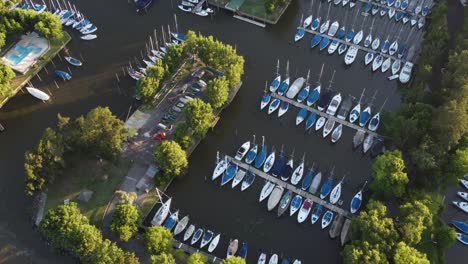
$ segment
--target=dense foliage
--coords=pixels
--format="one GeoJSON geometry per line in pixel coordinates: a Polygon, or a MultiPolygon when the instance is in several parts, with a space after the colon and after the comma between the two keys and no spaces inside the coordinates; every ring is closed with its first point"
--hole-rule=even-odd
{"type": "Polygon", "coordinates": [[[151,102],[156,94],[160,87],[161,82],[165,76],[166,72],[167,72],[164,66],[159,59],[154,66],[147,68],[147,77],[139,79],[137,84],[136,89],[138,96],[142,98],[143,101],[147,103],[151,102]]]}
{"type": "Polygon", "coordinates": [[[407,175],[404,171],[405,167],[404,160],[402,159],[401,152],[397,150],[393,151],[387,151],[382,155],[378,157],[372,166],[373,177],[373,181],[370,186],[374,193],[378,196],[387,198],[394,197],[401,197],[405,191],[405,187],[409,180],[408,179],[407,175]]]}
{"type": "MultiPolygon", "coordinates": [[[[15,77],[15,73],[13,71],[10,67],[4,65],[0,65],[0,98],[10,96],[12,92],[10,85],[10,81],[15,77]]],[[[0,34],[0,46],[1,44],[1,32],[0,34]]]]}
{"type": "Polygon", "coordinates": [[[245,259],[242,258],[237,256],[233,256],[228,259],[223,259],[221,262],[221,264],[246,264],[246,263],[245,259]]]}
{"type": "Polygon", "coordinates": [[[189,133],[189,129],[188,125],[184,122],[179,124],[173,132],[174,139],[182,148],[182,149],[186,150],[190,147],[193,142],[193,140],[190,134],[189,133]]]}
{"type": "Polygon", "coordinates": [[[207,264],[208,262],[208,260],[203,254],[199,253],[193,253],[187,260],[187,264],[207,264]]]}
{"type": "Polygon", "coordinates": [[[117,206],[113,215],[110,227],[112,231],[116,233],[120,240],[127,242],[137,231],[140,223],[141,217],[139,212],[137,208],[133,205],[129,203],[124,203],[117,206]]]}
{"type": "Polygon", "coordinates": [[[149,253],[154,254],[168,253],[171,252],[172,246],[172,233],[167,229],[161,226],[150,226],[146,231],[143,239],[146,247],[149,253]]]}
{"type": "Polygon", "coordinates": [[[178,143],[174,141],[164,141],[160,144],[156,145],[155,150],[155,159],[158,163],[165,174],[177,176],[181,174],[183,170],[187,168],[188,164],[186,152],[182,149],[178,143]]]}
{"type": "Polygon", "coordinates": [[[115,117],[108,108],[99,107],[90,111],[85,117],[81,116],[72,122],[68,117],[58,116],[57,131],[51,128],[47,128],[33,151],[27,151],[25,155],[25,171],[26,193],[31,196],[38,191],[44,189],[45,185],[54,181],[56,177],[60,175],[62,168],[66,165],[65,158],[66,154],[73,151],[79,150],[85,155],[98,155],[110,159],[114,159],[118,157],[122,151],[122,143],[126,136],[123,122],[115,117]]]}
{"type": "Polygon", "coordinates": [[[173,256],[169,253],[162,253],[158,255],[152,255],[150,259],[150,264],[176,264],[176,262],[173,256]]]}
{"type": "Polygon", "coordinates": [[[40,225],[40,230],[49,241],[53,247],[67,251],[78,257],[82,261],[88,263],[138,263],[138,260],[133,253],[126,252],[117,247],[114,243],[107,240],[103,240],[100,230],[90,224],[88,219],[81,213],[75,203],[71,203],[66,205],[59,205],[56,209],[48,211],[40,225]]]}
{"type": "Polygon", "coordinates": [[[188,102],[185,108],[186,118],[187,125],[192,129],[194,135],[199,138],[203,137],[211,126],[214,119],[213,111],[210,104],[206,104],[201,100],[197,98],[188,102]]]}
{"type": "Polygon", "coordinates": [[[223,106],[227,101],[229,96],[229,84],[225,77],[221,78],[217,78],[212,80],[208,82],[206,93],[206,95],[208,99],[210,104],[215,108],[219,108],[223,106]]]}

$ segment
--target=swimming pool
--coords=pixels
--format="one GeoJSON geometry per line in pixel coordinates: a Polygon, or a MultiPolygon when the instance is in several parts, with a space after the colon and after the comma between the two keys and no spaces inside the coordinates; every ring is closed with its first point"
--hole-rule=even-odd
{"type": "Polygon", "coordinates": [[[17,65],[26,57],[31,53],[38,54],[42,51],[42,48],[41,48],[31,45],[27,47],[25,47],[20,45],[16,45],[14,49],[16,54],[12,53],[8,55],[7,54],[7,59],[10,60],[12,65],[17,65]]]}

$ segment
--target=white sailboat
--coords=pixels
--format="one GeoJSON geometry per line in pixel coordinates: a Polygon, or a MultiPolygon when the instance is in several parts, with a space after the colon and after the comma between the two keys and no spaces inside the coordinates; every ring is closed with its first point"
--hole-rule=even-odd
{"type": "Polygon", "coordinates": [[[329,118],[325,124],[323,131],[323,138],[327,137],[333,129],[335,124],[335,120],[330,119],[329,118]]]}
{"type": "Polygon", "coordinates": [[[396,59],[392,64],[391,71],[392,71],[392,75],[396,75],[400,70],[401,66],[401,61],[400,59],[396,59]]]}
{"type": "Polygon", "coordinates": [[[332,99],[326,111],[326,113],[332,116],[334,116],[336,112],[338,109],[339,105],[340,105],[342,100],[341,93],[337,93],[332,99]]]}
{"type": "Polygon", "coordinates": [[[352,64],[355,60],[357,56],[358,50],[359,52],[359,47],[356,45],[351,45],[346,53],[344,60],[345,60],[345,64],[348,65],[352,64]]]}
{"type": "Polygon", "coordinates": [[[297,185],[300,180],[301,180],[303,176],[305,159],[305,153],[302,159],[302,162],[297,166],[293,173],[291,177],[291,182],[293,185],[297,185]]]}
{"type": "Polygon", "coordinates": [[[340,182],[333,188],[330,194],[330,203],[335,204],[336,204],[341,196],[341,191],[343,182],[346,176],[344,176],[340,182]]]}
{"type": "Polygon", "coordinates": [[[267,180],[261,191],[260,195],[259,202],[261,202],[267,198],[271,193],[273,190],[275,186],[275,184],[267,180]]]}
{"type": "Polygon", "coordinates": [[[334,143],[335,143],[341,138],[343,126],[341,123],[333,130],[331,137],[331,142],[334,143]]]}
{"type": "Polygon", "coordinates": [[[40,100],[44,101],[48,101],[50,98],[50,96],[46,93],[40,90],[33,87],[26,87],[26,89],[30,95],[31,94],[34,97],[40,100]]]}
{"type": "Polygon", "coordinates": [[[373,60],[375,55],[375,53],[370,51],[365,55],[365,59],[364,61],[366,66],[370,64],[373,60]]]}
{"type": "Polygon", "coordinates": [[[163,223],[167,216],[168,216],[172,198],[170,198],[165,202],[163,203],[159,209],[158,209],[151,222],[151,224],[155,226],[159,226],[163,223]]]}
{"type": "Polygon", "coordinates": [[[381,69],[382,73],[384,73],[391,67],[392,63],[391,57],[386,57],[388,58],[384,60],[382,64],[381,69]]]}
{"type": "Polygon", "coordinates": [[[352,124],[353,123],[359,118],[361,110],[361,102],[365,92],[366,88],[364,88],[362,92],[359,100],[357,105],[352,109],[349,115],[349,120],[352,124]]]}
{"type": "Polygon", "coordinates": [[[324,125],[326,121],[326,118],[322,116],[317,120],[315,127],[316,132],[317,131],[321,129],[324,125]]]}
{"type": "Polygon", "coordinates": [[[374,72],[380,68],[383,62],[383,56],[380,54],[378,54],[374,60],[372,64],[372,71],[374,71],[374,72]]]}

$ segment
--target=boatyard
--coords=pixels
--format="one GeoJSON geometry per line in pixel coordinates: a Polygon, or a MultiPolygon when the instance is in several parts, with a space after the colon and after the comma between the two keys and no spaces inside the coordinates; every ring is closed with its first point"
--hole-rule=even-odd
{"type": "MultiPolygon", "coordinates": [[[[408,61],[416,64],[424,26],[417,29],[422,10],[415,14],[416,24],[411,28],[411,17],[406,24],[389,17],[380,15],[382,4],[372,1],[372,5],[379,7],[375,15],[362,16],[368,1],[360,0],[332,3],[328,16],[328,1],[313,0],[292,1],[275,26],[258,27],[232,18],[232,13],[213,7],[211,1],[183,1],[195,4],[190,11],[181,9],[182,1],[155,1],[136,14],[133,2],[107,0],[95,2],[76,0],[74,4],[98,25],[101,34],[92,41],[80,40],[81,32],[69,31],[73,38],[68,45],[69,52],[84,63],[79,71],[73,71],[73,79],[56,88],[52,74],[32,78],[31,82],[42,91],[52,90],[53,102],[46,105],[26,93],[12,98],[0,113],[0,122],[5,128],[0,141],[5,150],[0,153],[0,166],[9,175],[23,175],[23,153],[35,144],[40,134],[31,134],[55,123],[57,113],[75,117],[98,105],[109,106],[118,117],[125,120],[142,104],[135,99],[135,81],[145,76],[144,70],[155,63],[151,57],[158,57],[161,46],[179,42],[177,33],[192,30],[232,45],[245,59],[245,73],[242,79],[243,87],[229,105],[223,110],[217,123],[193,149],[185,175],[174,179],[165,192],[164,198],[153,210],[150,220],[170,197],[172,201],[161,224],[180,232],[174,236],[173,246],[188,253],[201,252],[215,263],[230,254],[244,256],[249,263],[255,263],[262,256],[306,262],[340,263],[342,246],[350,239],[351,220],[366,206],[369,197],[365,186],[371,179],[372,156],[361,148],[366,138],[381,138],[377,127],[370,129],[369,122],[376,113],[398,110],[401,100],[397,81],[388,81],[390,69],[384,74],[372,70],[359,59],[350,66],[343,62],[345,56],[329,55],[326,51],[320,52],[310,46],[313,35],[339,43],[350,43],[343,39],[302,26],[306,17],[319,14],[323,23],[329,15],[330,25],[335,20],[346,26],[364,30],[363,40],[370,31],[383,41],[390,34],[389,44],[398,39],[408,48],[401,58],[401,68],[408,61]],[[323,110],[318,110],[318,101],[308,106],[307,99],[298,103],[297,97],[270,91],[269,87],[276,76],[290,79],[289,89],[297,79],[302,78],[298,93],[309,83],[311,93],[317,80],[322,83],[322,92],[332,83],[333,96],[340,93],[350,106],[342,119],[338,117],[339,106],[332,115],[326,112],[330,101],[323,110]],[[294,167],[286,181],[262,170],[270,152],[284,152],[285,161],[294,160],[294,167]],[[251,164],[235,158],[236,151],[247,141],[257,145],[257,154],[267,145],[266,158],[257,169],[254,158],[251,164]],[[212,182],[212,173],[223,160],[237,168],[231,179],[221,187],[222,175],[212,182]],[[362,108],[372,105],[372,113],[363,126],[349,120],[352,109],[359,102],[362,108]],[[311,167],[322,172],[322,180],[315,192],[301,188],[311,167]],[[320,199],[320,188],[331,174],[335,174],[328,194],[320,199]],[[326,137],[315,126],[320,118],[324,117],[322,130],[326,125],[326,120],[334,121],[326,137]],[[272,195],[259,203],[259,197],[268,181],[272,183],[272,195]],[[305,159],[302,174],[295,184],[291,182],[295,170],[305,159]],[[311,217],[317,204],[323,207],[317,223],[311,224],[311,217]],[[362,192],[358,210],[351,213],[352,199],[362,192]],[[274,99],[279,99],[278,108],[269,115],[268,108],[274,99]],[[291,206],[299,194],[301,202],[290,217],[291,206]],[[294,36],[301,27],[304,31],[303,39],[295,43],[294,36]],[[316,116],[310,129],[303,129],[313,112],[316,116]],[[358,131],[363,133],[358,147],[352,146],[358,131]],[[258,107],[266,94],[270,99],[263,110],[258,107]],[[278,118],[278,113],[284,101],[290,107],[278,118]],[[340,195],[330,200],[336,185],[340,184],[340,195]],[[282,63],[278,74],[273,75],[278,60],[282,63]],[[102,13],[112,3],[113,13],[102,13]],[[297,125],[300,111],[305,114],[297,125]],[[173,27],[176,13],[178,28],[173,27]],[[288,60],[288,72],[283,73],[288,60]],[[85,61],[78,54],[85,54],[85,61]],[[352,1],[356,7],[348,7],[352,1]],[[229,153],[226,157],[217,153],[229,153]],[[235,179],[237,186],[231,187],[235,179]],[[190,220],[182,221],[188,215],[190,220]]],[[[23,177],[2,177],[3,195],[5,220],[17,224],[6,227],[5,240],[15,247],[16,258],[25,263],[33,259],[39,263],[69,263],[69,256],[52,254],[41,239],[33,232],[24,207],[30,201],[23,196],[23,177]]],[[[398,60],[398,52],[391,55],[360,44],[356,57],[365,60],[365,53],[374,51],[393,63],[398,60]]],[[[152,142],[157,120],[151,118],[138,136],[152,142]]],[[[145,145],[139,159],[153,164],[153,145],[145,145]]],[[[67,69],[69,62],[55,60],[54,69],[67,69]]],[[[175,89],[167,98],[174,96],[170,107],[177,103],[179,98],[175,89]]],[[[142,249],[136,254],[144,261],[150,255],[142,249]]],[[[422,1],[411,1],[406,10],[413,10],[422,1]]],[[[367,142],[370,151],[375,142],[367,142]]],[[[136,245],[130,244],[127,251],[136,245]]]]}

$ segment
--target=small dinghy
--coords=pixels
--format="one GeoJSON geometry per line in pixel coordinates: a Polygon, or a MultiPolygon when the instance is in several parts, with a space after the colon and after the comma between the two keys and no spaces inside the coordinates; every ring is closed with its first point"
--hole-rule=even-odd
{"type": "Polygon", "coordinates": [[[307,191],[312,183],[313,178],[314,168],[312,168],[314,167],[310,168],[308,172],[304,178],[302,182],[301,189],[305,191],[307,191]]]}
{"type": "Polygon", "coordinates": [[[336,204],[341,196],[342,185],[345,178],[344,176],[339,183],[332,189],[330,196],[330,203],[332,204],[336,204]]]}
{"type": "Polygon", "coordinates": [[[300,210],[299,211],[297,218],[298,223],[300,223],[304,222],[307,218],[309,214],[312,209],[313,202],[309,199],[306,199],[302,205],[300,210]]]}
{"type": "Polygon", "coordinates": [[[302,178],[303,177],[304,167],[304,158],[301,163],[296,168],[293,173],[291,177],[291,184],[296,185],[297,185],[302,178]]]}
{"type": "Polygon", "coordinates": [[[336,143],[341,137],[342,133],[342,126],[343,128],[342,124],[339,124],[333,131],[331,137],[331,141],[332,143],[336,143]]]}
{"type": "Polygon", "coordinates": [[[327,119],[325,117],[321,116],[317,121],[316,123],[315,130],[317,131],[319,130],[324,126],[327,119]]]}
{"type": "Polygon", "coordinates": [[[255,159],[257,155],[258,147],[258,145],[254,145],[249,151],[246,155],[245,161],[247,164],[251,164],[255,159]]]}
{"type": "Polygon", "coordinates": [[[290,216],[294,215],[299,209],[301,207],[302,203],[302,196],[298,195],[295,195],[291,202],[290,209],[290,216]]]}
{"type": "Polygon", "coordinates": [[[280,201],[278,208],[277,216],[280,217],[287,209],[288,208],[292,198],[292,192],[293,191],[289,190],[288,191],[284,193],[280,201]]]}
{"type": "Polygon", "coordinates": [[[168,215],[172,199],[173,198],[169,198],[166,202],[163,203],[159,209],[158,209],[151,222],[151,224],[155,226],[159,226],[162,225],[162,224],[168,215]]]}
{"type": "Polygon", "coordinates": [[[67,56],[64,57],[66,61],[70,64],[74,66],[82,66],[82,62],[79,60],[75,58],[67,56]]]}
{"type": "Polygon", "coordinates": [[[56,75],[65,81],[71,80],[72,76],[67,72],[59,70],[56,70],[55,73],[56,75]]]}
{"type": "Polygon", "coordinates": [[[262,98],[260,106],[261,111],[262,110],[270,103],[271,99],[271,95],[267,93],[266,92],[262,98]]]}
{"type": "Polygon", "coordinates": [[[242,246],[238,253],[237,252],[237,256],[243,259],[246,259],[248,250],[248,246],[247,242],[243,242],[242,246]]]}
{"type": "Polygon", "coordinates": [[[183,240],[186,241],[192,236],[195,230],[195,227],[192,223],[187,229],[184,235],[184,236],[183,240]]]}
{"type": "Polygon", "coordinates": [[[224,173],[224,172],[227,168],[229,164],[227,161],[228,160],[222,159],[224,160],[219,161],[216,166],[213,172],[212,176],[212,180],[216,180],[220,175],[224,173]]]}
{"type": "Polygon", "coordinates": [[[388,57],[382,64],[381,69],[382,73],[385,73],[389,68],[390,70],[391,64],[392,66],[392,61],[390,57],[388,57]]]}
{"type": "Polygon", "coordinates": [[[468,202],[457,201],[453,201],[453,204],[466,213],[468,213],[468,202]]]}
{"type": "Polygon", "coordinates": [[[93,40],[97,38],[97,35],[93,34],[86,34],[88,35],[84,35],[80,37],[81,39],[86,40],[93,40]]]}
{"type": "Polygon", "coordinates": [[[45,101],[49,100],[50,98],[50,96],[46,93],[40,90],[33,87],[26,87],[26,89],[30,95],[31,94],[34,97],[40,100],[45,101]]]}
{"type": "Polygon", "coordinates": [[[248,171],[245,178],[244,179],[241,186],[241,191],[243,191],[250,187],[254,181],[256,176],[256,174],[250,171],[248,171]]]}
{"type": "Polygon", "coordinates": [[[201,228],[200,228],[196,230],[193,236],[191,241],[191,245],[193,245],[198,242],[201,238],[204,232],[205,231],[201,228]]]}
{"type": "Polygon", "coordinates": [[[243,143],[236,153],[235,158],[237,160],[241,161],[247,153],[249,151],[251,143],[249,142],[251,141],[247,141],[243,143]]]}
{"type": "Polygon", "coordinates": [[[266,263],[267,255],[265,253],[261,253],[257,261],[257,264],[264,264],[266,263]]]}
{"type": "Polygon", "coordinates": [[[455,227],[463,232],[468,234],[468,222],[465,222],[453,220],[451,222],[455,227]]]}
{"type": "Polygon", "coordinates": [[[209,253],[211,253],[215,250],[219,243],[220,238],[220,234],[219,234],[214,237],[209,245],[208,250],[209,253]]]}
{"type": "Polygon", "coordinates": [[[313,194],[315,194],[317,191],[320,185],[322,179],[322,175],[320,171],[313,177],[312,183],[310,187],[309,188],[309,192],[313,194]]]}
{"type": "Polygon", "coordinates": [[[325,124],[323,131],[323,138],[325,138],[330,134],[333,129],[335,124],[335,120],[330,119],[329,118],[325,124]]]}
{"type": "Polygon", "coordinates": [[[309,130],[313,125],[315,123],[316,117],[317,116],[315,112],[311,112],[309,116],[306,121],[305,128],[307,130],[309,130]]]}
{"type": "Polygon", "coordinates": [[[178,220],[178,211],[177,211],[172,214],[171,215],[170,217],[166,219],[163,225],[163,227],[164,227],[170,231],[173,229],[176,224],[178,220]]]}
{"type": "Polygon", "coordinates": [[[306,117],[307,115],[307,110],[305,108],[301,108],[301,109],[298,113],[296,117],[296,126],[302,123],[306,117]]]}
{"type": "Polygon", "coordinates": [[[332,211],[328,210],[327,210],[323,216],[322,219],[322,229],[324,229],[329,226],[333,219],[334,214],[333,213],[332,211]]]}
{"type": "Polygon", "coordinates": [[[230,242],[227,251],[226,259],[227,259],[234,256],[236,253],[238,249],[239,243],[237,239],[233,239],[235,240],[230,240],[230,242]]]}
{"type": "Polygon", "coordinates": [[[279,108],[281,101],[277,98],[276,98],[270,103],[268,111],[268,114],[272,114],[274,112],[279,108]]]}
{"type": "Polygon", "coordinates": [[[459,181],[461,185],[465,187],[467,190],[468,188],[468,180],[460,179],[459,181]]]}
{"type": "Polygon", "coordinates": [[[238,170],[238,166],[234,164],[230,164],[227,168],[222,177],[221,182],[221,186],[223,186],[232,180],[236,175],[236,174],[241,172],[243,170],[238,170]]]}
{"type": "Polygon", "coordinates": [[[323,209],[323,207],[322,205],[317,203],[313,209],[312,211],[311,218],[311,223],[314,224],[319,220],[323,209]]]}
{"type": "Polygon", "coordinates": [[[333,177],[334,176],[330,175],[327,180],[322,186],[320,192],[320,197],[321,199],[325,199],[330,193],[332,188],[333,181],[333,177]]]}
{"type": "Polygon", "coordinates": [[[235,176],[232,182],[232,188],[235,188],[244,178],[246,174],[247,173],[243,170],[238,170],[238,171],[235,176]]]}
{"type": "Polygon", "coordinates": [[[267,181],[263,187],[260,194],[259,202],[261,202],[267,198],[272,192],[275,186],[275,184],[269,181],[267,181]]]}
{"type": "Polygon", "coordinates": [[[353,148],[356,148],[363,143],[365,135],[365,131],[361,130],[357,130],[357,131],[353,138],[353,148]]]}
{"type": "Polygon", "coordinates": [[[189,221],[189,217],[188,215],[184,217],[179,221],[178,222],[174,230],[174,236],[175,236],[181,233],[186,227],[189,221]]]}
{"type": "Polygon", "coordinates": [[[375,54],[374,52],[368,52],[365,57],[365,60],[364,61],[366,66],[370,64],[373,61],[375,54]]]}
{"type": "Polygon", "coordinates": [[[277,264],[278,262],[278,256],[277,254],[273,254],[270,258],[268,264],[277,264]]]}
{"type": "Polygon", "coordinates": [[[289,103],[285,101],[282,101],[281,104],[280,108],[278,112],[278,117],[281,117],[282,116],[288,111],[289,107],[289,103]]]}
{"type": "Polygon", "coordinates": [[[263,166],[263,171],[266,173],[268,173],[271,169],[273,166],[275,162],[275,151],[273,151],[266,159],[266,160],[263,166]]]}
{"type": "Polygon", "coordinates": [[[202,237],[200,248],[206,247],[205,246],[209,243],[210,243],[214,236],[214,233],[212,231],[208,230],[207,230],[203,236],[203,239],[202,237]]]}
{"type": "Polygon", "coordinates": [[[462,243],[466,245],[468,245],[468,235],[460,233],[456,233],[457,240],[462,243]]]}
{"type": "Polygon", "coordinates": [[[365,154],[370,149],[372,145],[374,140],[374,136],[370,134],[365,138],[365,139],[363,143],[363,153],[365,154]]]}
{"type": "Polygon", "coordinates": [[[274,209],[277,206],[281,199],[284,189],[282,186],[276,185],[269,197],[267,205],[268,212],[274,209]]]}

